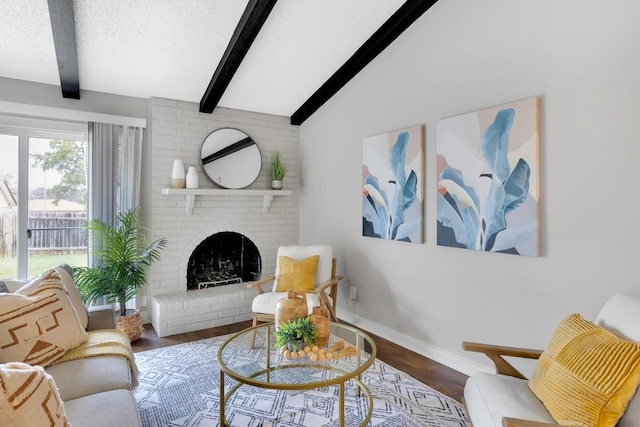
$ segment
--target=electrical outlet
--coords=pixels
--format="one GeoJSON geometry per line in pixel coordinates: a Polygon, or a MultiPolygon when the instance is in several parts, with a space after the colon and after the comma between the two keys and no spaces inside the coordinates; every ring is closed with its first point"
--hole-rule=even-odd
{"type": "Polygon", "coordinates": [[[355,286],[351,286],[350,289],[350,298],[355,300],[356,298],[356,288],[355,286]]]}

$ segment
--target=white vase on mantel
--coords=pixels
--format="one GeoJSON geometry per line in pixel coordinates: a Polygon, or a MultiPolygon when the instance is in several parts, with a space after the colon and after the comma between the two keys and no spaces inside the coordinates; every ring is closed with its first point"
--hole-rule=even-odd
{"type": "Polygon", "coordinates": [[[189,167],[186,176],[186,188],[195,189],[197,189],[199,185],[199,177],[198,175],[195,167],[189,167]]]}
{"type": "Polygon", "coordinates": [[[184,166],[183,161],[179,159],[175,159],[173,163],[172,173],[171,178],[171,183],[173,188],[185,188],[186,184],[186,180],[184,166]]]}

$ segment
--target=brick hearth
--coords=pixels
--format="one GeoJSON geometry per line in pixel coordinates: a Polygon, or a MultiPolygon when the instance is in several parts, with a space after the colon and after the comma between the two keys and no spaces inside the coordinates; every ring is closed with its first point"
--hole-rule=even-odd
{"type": "Polygon", "coordinates": [[[159,295],[152,297],[152,324],[160,337],[181,333],[195,331],[244,321],[251,319],[251,301],[257,293],[254,289],[248,289],[246,283],[235,284],[205,289],[159,295]]]}

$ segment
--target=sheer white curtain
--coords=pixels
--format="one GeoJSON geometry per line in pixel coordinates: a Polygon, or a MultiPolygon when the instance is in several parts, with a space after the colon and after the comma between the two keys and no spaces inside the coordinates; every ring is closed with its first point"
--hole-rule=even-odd
{"type": "Polygon", "coordinates": [[[88,147],[89,160],[88,187],[89,191],[88,198],[88,219],[98,218],[108,224],[114,224],[116,214],[118,151],[118,142],[119,126],[108,124],[90,122],[88,129],[89,142],[88,147]]]}
{"type": "MultiPolygon", "coordinates": [[[[88,179],[89,183],[88,208],[88,219],[100,218],[104,223],[115,225],[116,216],[121,212],[139,206],[142,159],[142,147],[144,128],[101,123],[89,122],[89,168],[88,179]]],[[[134,298],[128,305],[134,308],[137,304],[134,298]]],[[[94,260],[90,256],[89,264],[94,260]]]]}
{"type": "Polygon", "coordinates": [[[90,158],[89,167],[89,218],[99,218],[109,224],[113,224],[117,214],[139,205],[142,155],[143,128],[91,122],[89,126],[89,154],[90,158]]]}
{"type": "Polygon", "coordinates": [[[138,206],[140,198],[140,187],[142,163],[142,154],[143,128],[135,127],[127,127],[121,126],[120,143],[120,178],[118,211],[125,211],[138,206]]]}

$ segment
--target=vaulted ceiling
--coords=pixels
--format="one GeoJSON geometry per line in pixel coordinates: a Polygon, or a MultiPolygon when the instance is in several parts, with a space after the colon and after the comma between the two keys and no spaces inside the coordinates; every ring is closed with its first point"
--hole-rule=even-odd
{"type": "Polygon", "coordinates": [[[65,98],[78,98],[87,90],[144,98],[161,97],[199,103],[203,112],[210,112],[217,106],[288,116],[294,124],[300,124],[372,60],[432,5],[435,0],[86,0],[2,0],[0,18],[0,77],[60,85],[65,98]]]}

